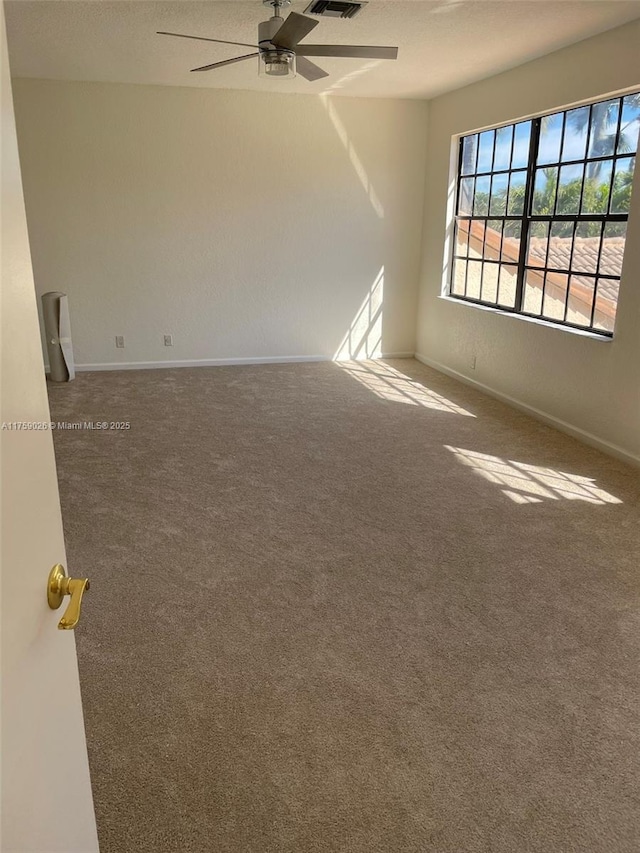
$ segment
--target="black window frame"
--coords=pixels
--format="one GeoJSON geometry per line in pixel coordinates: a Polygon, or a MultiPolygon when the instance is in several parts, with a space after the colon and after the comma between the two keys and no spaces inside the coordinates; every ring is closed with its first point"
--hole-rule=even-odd
{"type": "MultiPolygon", "coordinates": [[[[621,275],[612,275],[599,271],[607,223],[628,223],[629,213],[611,213],[617,161],[631,157],[637,161],[638,144],[634,153],[620,151],[624,98],[639,94],[632,91],[573,106],[464,134],[459,137],[456,180],[455,205],[447,296],[461,302],[491,308],[499,312],[525,317],[558,326],[609,338],[613,337],[615,329],[607,330],[594,326],[599,281],[621,281],[621,275]],[[583,167],[583,173],[577,214],[560,214],[555,212],[558,205],[558,193],[556,189],[553,213],[542,215],[533,212],[536,172],[545,169],[555,169],[559,179],[561,168],[569,166],[583,167]],[[550,241],[552,222],[573,222],[569,259],[566,269],[549,266],[549,252],[547,248],[544,262],[539,265],[528,264],[531,224],[548,222],[547,236],[550,241]],[[616,100],[619,104],[612,153],[599,156],[588,156],[592,139],[592,119],[594,107],[616,100]],[[606,213],[581,213],[588,164],[611,161],[606,213]],[[593,273],[580,271],[572,267],[575,242],[578,225],[585,222],[601,223],[596,267],[593,273]],[[500,284],[496,278],[495,302],[482,298],[482,288],[486,264],[498,264],[498,277],[503,266],[512,267],[516,277],[514,306],[500,302],[500,284]],[[571,276],[593,279],[593,293],[589,326],[567,320],[570,297],[571,276]],[[589,108],[583,158],[562,160],[568,113],[580,108],[589,108]],[[552,162],[538,164],[542,123],[544,118],[562,115],[561,134],[557,158],[552,162]],[[544,316],[544,298],[548,273],[567,276],[563,319],[544,316]],[[544,278],[538,314],[525,310],[525,277],[530,269],[544,278]],[[520,223],[520,240],[517,264],[503,261],[504,223],[508,221],[520,223]],[[511,174],[523,171],[526,175],[522,214],[509,214],[511,174]],[[526,166],[513,165],[516,127],[530,123],[528,156],[526,166]],[[511,128],[510,156],[507,168],[493,170],[496,157],[496,133],[504,128],[511,128]],[[493,182],[495,175],[508,175],[504,213],[491,213],[493,182]],[[486,231],[490,222],[502,221],[498,259],[485,258],[486,231]],[[489,178],[489,189],[486,214],[474,213],[476,180],[480,177],[489,178]],[[479,170],[480,138],[486,132],[494,132],[490,171],[479,170]],[[471,228],[474,221],[484,222],[482,257],[473,260],[470,255],[471,228]],[[478,264],[481,270],[478,298],[466,295],[470,263],[478,264]],[[465,139],[476,136],[475,165],[472,172],[463,172],[465,139]],[[474,180],[471,213],[460,213],[463,181],[466,177],[474,180]],[[464,294],[454,293],[457,260],[466,261],[464,294]],[[467,222],[467,256],[456,254],[460,222],[467,222]]],[[[631,193],[636,179],[635,161],[631,193]]]]}

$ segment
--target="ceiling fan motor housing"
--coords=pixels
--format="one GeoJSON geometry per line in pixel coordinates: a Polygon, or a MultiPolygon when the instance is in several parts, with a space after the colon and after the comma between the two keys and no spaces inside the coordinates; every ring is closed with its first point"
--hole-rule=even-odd
{"type": "Polygon", "coordinates": [[[275,50],[275,46],[271,42],[271,40],[276,34],[283,24],[284,22],[283,18],[274,16],[268,20],[260,23],[259,26],[259,40],[258,42],[260,49],[275,50]]]}
{"type": "Polygon", "coordinates": [[[259,24],[259,43],[260,54],[258,60],[260,74],[272,77],[294,77],[296,73],[295,64],[295,55],[293,51],[277,47],[272,43],[272,39],[284,23],[283,18],[275,16],[259,24]]]}

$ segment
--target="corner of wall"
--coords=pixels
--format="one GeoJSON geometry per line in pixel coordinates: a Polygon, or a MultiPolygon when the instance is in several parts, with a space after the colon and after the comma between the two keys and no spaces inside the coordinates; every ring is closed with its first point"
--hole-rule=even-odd
{"type": "Polygon", "coordinates": [[[640,408],[636,372],[640,357],[640,340],[636,332],[640,319],[640,292],[632,284],[640,279],[640,177],[636,174],[614,340],[605,343],[540,323],[536,323],[440,298],[443,278],[442,263],[445,253],[452,139],[462,133],[541,114],[640,87],[640,71],[637,64],[637,45],[640,24],[637,20],[579,42],[495,76],[432,99],[429,103],[428,163],[425,175],[423,245],[416,329],[416,350],[425,361],[510,402],[607,451],[632,462],[640,455],[640,408]],[[479,365],[472,381],[466,374],[465,364],[477,357],[479,365]]]}

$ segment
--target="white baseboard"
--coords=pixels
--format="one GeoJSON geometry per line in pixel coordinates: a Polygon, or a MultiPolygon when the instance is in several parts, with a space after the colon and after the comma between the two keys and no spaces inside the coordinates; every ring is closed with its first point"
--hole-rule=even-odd
{"type": "MultiPolygon", "coordinates": [[[[314,355],[308,356],[298,355],[296,356],[280,356],[212,359],[189,359],[168,361],[136,362],[92,363],[76,364],[75,367],[77,372],[131,370],[160,369],[191,367],[248,365],[267,364],[317,362],[333,361],[329,356],[321,355],[314,355]]],[[[414,354],[411,350],[398,352],[383,353],[379,358],[413,358],[414,354]]],[[[49,371],[48,365],[45,372],[49,371]]]]}
{"type": "Polygon", "coordinates": [[[327,356],[319,355],[311,356],[256,357],[215,359],[191,359],[167,361],[137,362],[93,363],[77,364],[75,367],[77,372],[100,371],[136,370],[220,366],[288,363],[309,362],[318,362],[330,360],[327,356]]]}
{"type": "Polygon", "coordinates": [[[640,467],[640,458],[620,447],[543,411],[492,388],[419,353],[415,353],[415,358],[424,364],[507,404],[583,442],[636,467],[640,467]]]}

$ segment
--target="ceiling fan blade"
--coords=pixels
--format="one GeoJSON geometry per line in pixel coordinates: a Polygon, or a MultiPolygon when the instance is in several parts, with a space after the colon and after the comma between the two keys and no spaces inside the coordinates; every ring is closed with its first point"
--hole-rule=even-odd
{"type": "Polygon", "coordinates": [[[318,21],[297,13],[291,12],[275,35],[271,40],[272,44],[278,47],[291,50],[295,48],[298,43],[318,25],[318,21]]]}
{"type": "Polygon", "coordinates": [[[230,59],[191,69],[192,72],[205,71],[214,69],[220,67],[239,62],[259,56],[259,53],[254,53],[230,59]]]}
{"type": "Polygon", "coordinates": [[[165,35],[190,39],[201,40],[223,44],[252,47],[258,49],[257,45],[227,41],[210,38],[168,32],[158,31],[157,34],[165,35]]]}
{"type": "Polygon", "coordinates": [[[396,60],[398,53],[398,48],[385,46],[364,46],[342,45],[312,45],[304,44],[297,47],[295,51],[298,56],[316,56],[339,57],[380,59],[385,59],[396,60]]]}
{"type": "Polygon", "coordinates": [[[308,81],[312,82],[321,78],[329,76],[329,74],[314,63],[307,59],[301,56],[296,56],[296,68],[297,72],[308,81]]]}

